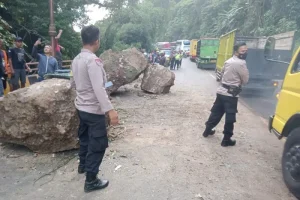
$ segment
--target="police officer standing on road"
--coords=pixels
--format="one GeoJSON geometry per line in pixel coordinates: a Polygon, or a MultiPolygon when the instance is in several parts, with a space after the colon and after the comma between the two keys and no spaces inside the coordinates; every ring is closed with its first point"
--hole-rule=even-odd
{"type": "Polygon", "coordinates": [[[249,79],[249,72],[246,65],[247,47],[245,43],[241,43],[234,46],[234,53],[233,57],[226,61],[222,70],[222,76],[221,83],[217,91],[217,97],[211,110],[211,114],[206,124],[206,128],[203,134],[204,137],[215,134],[214,128],[218,125],[224,114],[225,114],[224,138],[221,144],[223,147],[234,146],[236,143],[236,141],[231,139],[232,135],[233,137],[234,123],[236,122],[236,118],[238,99],[238,95],[241,91],[241,86],[246,84],[249,79]]]}
{"type": "Polygon", "coordinates": [[[105,89],[106,75],[102,61],[94,54],[100,48],[100,30],[94,26],[87,26],[82,29],[81,34],[83,45],[83,47],[80,54],[75,57],[72,64],[73,82],[76,88],[77,96],[75,100],[75,104],[78,111],[80,122],[78,133],[80,144],[79,156],[80,160],[78,171],[81,174],[86,172],[86,177],[84,191],[88,192],[105,188],[109,184],[108,180],[100,180],[97,176],[99,169],[99,167],[105,154],[105,151],[108,146],[108,140],[106,126],[105,114],[107,113],[110,119],[110,125],[117,125],[119,122],[117,113],[113,108],[105,89]]]}

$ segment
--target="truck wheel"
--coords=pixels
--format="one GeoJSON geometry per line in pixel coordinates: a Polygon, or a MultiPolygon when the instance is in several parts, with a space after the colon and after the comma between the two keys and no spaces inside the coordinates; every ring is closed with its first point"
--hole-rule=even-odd
{"type": "Polygon", "coordinates": [[[300,128],[295,128],[289,135],[286,141],[283,153],[282,160],[282,171],[284,180],[287,186],[292,193],[299,199],[300,199],[300,128]]]}

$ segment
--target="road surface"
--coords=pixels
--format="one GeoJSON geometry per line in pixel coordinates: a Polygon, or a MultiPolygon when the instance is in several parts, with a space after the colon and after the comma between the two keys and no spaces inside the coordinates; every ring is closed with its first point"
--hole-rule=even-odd
{"type": "Polygon", "coordinates": [[[35,155],[31,152],[20,147],[2,144],[0,150],[0,199],[11,200],[51,199],[58,200],[69,200],[73,199],[84,200],[184,200],[200,199],[205,200],[294,200],[295,198],[289,193],[282,180],[280,160],[283,146],[283,142],[278,140],[267,131],[267,127],[263,120],[241,103],[239,105],[238,123],[236,123],[234,136],[237,141],[237,146],[230,148],[221,147],[223,120],[217,128],[217,135],[205,139],[201,135],[205,127],[204,124],[210,113],[210,109],[214,101],[217,84],[211,72],[197,69],[195,65],[188,60],[184,60],[182,68],[176,72],[176,83],[170,94],[158,96],[144,94],[132,85],[126,87],[114,97],[113,102],[120,115],[123,125],[115,129],[120,137],[111,143],[98,176],[110,179],[110,185],[107,189],[87,194],[83,192],[84,175],[77,175],[77,160],[74,156],[76,152],[72,151],[53,155],[35,155]]]}

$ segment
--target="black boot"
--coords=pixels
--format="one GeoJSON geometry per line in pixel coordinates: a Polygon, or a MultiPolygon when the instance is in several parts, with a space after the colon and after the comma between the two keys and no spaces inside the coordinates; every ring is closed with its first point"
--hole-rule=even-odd
{"type": "Polygon", "coordinates": [[[97,179],[97,174],[92,173],[88,172],[87,171],[85,184],[84,189],[84,191],[87,193],[93,191],[102,189],[106,188],[109,184],[109,181],[107,180],[102,180],[98,178],[97,179]]]}
{"type": "Polygon", "coordinates": [[[85,169],[84,166],[80,165],[78,167],[78,174],[84,174],[85,173],[85,169]]]}
{"type": "Polygon", "coordinates": [[[204,136],[205,138],[209,136],[210,135],[214,135],[216,131],[215,129],[210,129],[206,128],[203,134],[203,138],[204,136]]]}
{"type": "Polygon", "coordinates": [[[221,146],[224,147],[235,146],[236,144],[236,140],[232,140],[231,138],[227,139],[224,137],[224,139],[222,141],[221,146]]]}

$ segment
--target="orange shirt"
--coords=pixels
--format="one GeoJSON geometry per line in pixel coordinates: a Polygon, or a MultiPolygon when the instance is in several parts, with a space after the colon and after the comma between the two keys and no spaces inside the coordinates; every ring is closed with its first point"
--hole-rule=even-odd
{"type": "Polygon", "coordinates": [[[7,54],[5,50],[1,50],[4,56],[4,62],[5,70],[6,74],[11,74],[11,70],[8,60],[7,54]]]}

